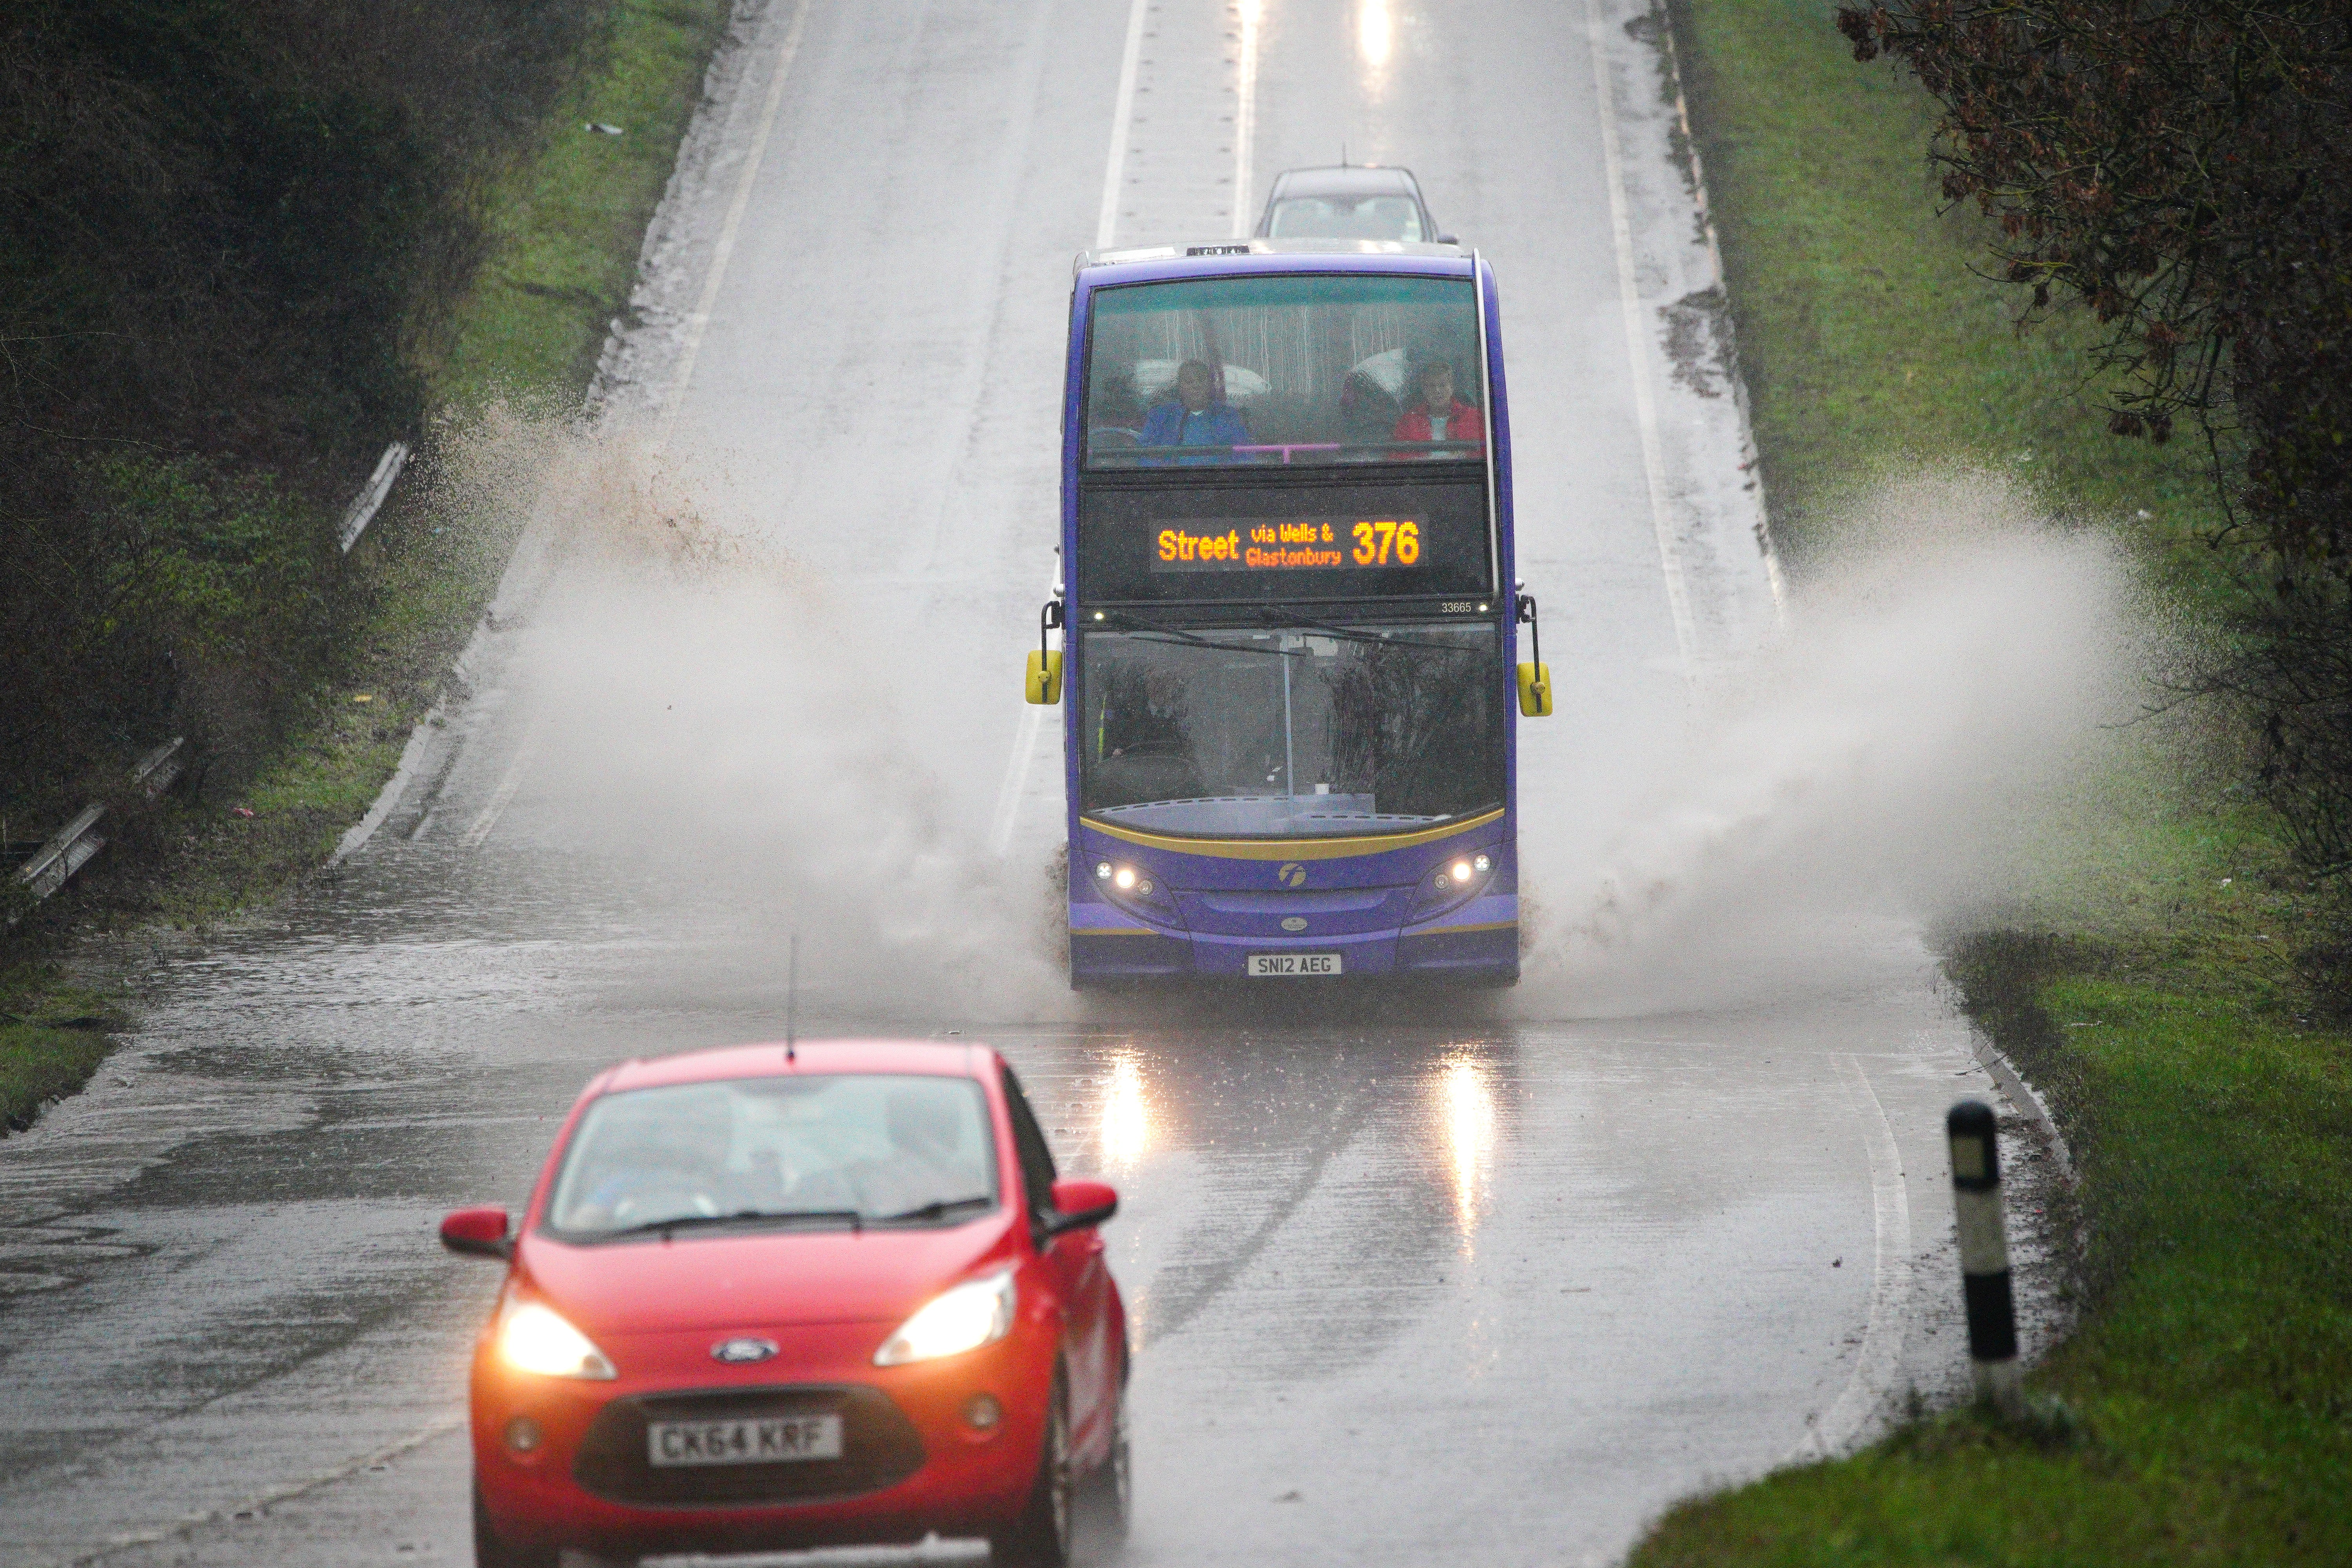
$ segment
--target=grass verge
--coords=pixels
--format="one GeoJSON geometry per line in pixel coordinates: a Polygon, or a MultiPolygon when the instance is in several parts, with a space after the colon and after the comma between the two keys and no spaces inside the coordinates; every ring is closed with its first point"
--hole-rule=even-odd
{"type": "Polygon", "coordinates": [[[0,1126],[13,1131],[28,1127],[45,1103],[80,1088],[106,1054],[110,1045],[108,1032],[121,1026],[121,1017],[107,996],[68,982],[53,966],[26,964],[0,973],[0,1126]]]}
{"type": "MultiPolygon", "coordinates": [[[[2147,734],[2140,756],[2095,782],[2073,818],[2058,826],[2040,886],[2021,890],[2017,930],[1969,938],[1948,965],[1978,1022],[2051,1093],[2082,1163],[2081,1205],[2090,1231],[2078,1331],[2030,1380],[2047,1417],[2018,1431],[1969,1410],[1928,1416],[1852,1459],[1798,1469],[1675,1508],[1632,1556],[1636,1568],[1692,1564],[2337,1563],[2352,1561],[2352,1517],[2340,1500],[2352,1463],[2352,1039],[2305,1026],[2290,963],[2294,915],[2271,825],[2223,783],[2234,770],[2190,724],[2147,734]]],[[[2199,450],[2126,443],[2105,434],[2086,324],[2068,318],[2014,332],[2015,292],[1978,277],[1986,236],[1973,212],[1940,213],[1925,158],[1934,106],[1885,67],[1855,65],[1816,0],[1675,0],[1686,87],[1718,228],[1774,521],[1800,569],[1835,550],[1839,520],[1885,481],[1922,466],[1970,465],[2016,475],[2054,512],[2121,539],[2157,591],[2191,622],[2229,591],[2200,539],[2218,513],[2199,450]]]]}
{"type": "Polygon", "coordinates": [[[1928,1564],[2327,1563],[2352,1562],[2352,1510],[2344,1507],[2344,1479],[2352,1473],[2352,1257],[2342,1241],[2352,1223],[2352,1039],[2252,1017],[2242,1005],[2113,976],[2100,951],[2009,935],[1972,941],[1951,965],[1978,1019],[2069,1110],[2090,1230],[2088,1312],[2080,1330],[2032,1376],[2034,1395],[2063,1415],[2020,1433],[1968,1410],[1928,1418],[1853,1459],[1795,1470],[1673,1510],[1631,1560],[1635,1568],[1732,1563],[1790,1565],[1928,1564]]]}
{"type": "MultiPolygon", "coordinates": [[[[365,612],[341,637],[333,671],[322,672],[275,741],[211,761],[211,774],[158,809],[114,822],[110,848],[62,895],[37,908],[6,943],[13,953],[54,952],[80,927],[206,923],[270,897],[320,863],[381,789],[495,584],[520,520],[512,507],[464,507],[451,498],[467,487],[435,482],[450,458],[446,440],[423,454],[350,563],[365,612]]],[[[507,173],[493,199],[495,245],[468,295],[433,341],[426,366],[446,432],[478,429],[494,405],[561,412],[577,407],[614,319],[625,310],[646,227],[665,190],[709,60],[731,15],[731,0],[620,0],[586,69],[555,110],[536,152],[507,173]]],[[[52,966],[23,962],[0,984],[0,1124],[24,1126],[39,1104],[80,1086],[102,1058],[116,1016],[52,966]]]]}

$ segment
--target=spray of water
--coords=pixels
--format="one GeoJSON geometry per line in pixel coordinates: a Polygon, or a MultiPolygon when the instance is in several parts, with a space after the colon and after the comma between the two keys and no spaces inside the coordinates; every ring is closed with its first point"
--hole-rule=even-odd
{"type": "Polygon", "coordinates": [[[1688,725],[1667,731],[1653,755],[1625,759],[1618,814],[1556,837],[1536,822],[1523,828],[1523,850],[1546,906],[1517,1008],[1604,1014],[1741,1004],[1790,990],[1859,985],[1920,963],[1921,933],[2003,902],[2026,872],[2038,826],[2115,742],[2115,726],[2136,712],[2150,630],[2132,611],[2126,567],[2096,535],[2053,531],[1998,480],[1971,477],[1918,483],[1886,495],[1839,531],[1857,543],[1817,572],[1794,604],[1782,644],[1709,683],[1688,725]]]}
{"type": "MultiPolygon", "coordinates": [[[[1549,1016],[1738,1005],[1798,988],[1857,985],[1920,961],[1920,930],[1998,900],[2011,885],[2046,805],[2097,760],[2106,724],[2130,716],[2140,688],[2129,649],[2147,644],[2114,552],[2090,535],[2051,531],[1995,481],[1964,478],[1893,493],[1843,531],[1864,542],[1814,574],[1780,646],[1709,679],[1688,713],[1658,713],[1649,751],[1590,761],[1612,772],[1612,808],[1559,822],[1529,809],[1520,840],[1531,891],[1527,978],[1509,1010],[1549,1016]]],[[[871,585],[831,584],[709,511],[621,437],[557,443],[533,433],[533,459],[562,486],[572,554],[530,630],[522,661],[541,788],[569,840],[671,892],[698,923],[781,957],[798,931],[813,1019],[853,1015],[865,1021],[1019,1020],[1071,1011],[1053,930],[1059,886],[1024,858],[998,861],[980,843],[1003,748],[964,720],[994,689],[920,645],[934,626],[877,622],[871,585]]]]}
{"type": "Polygon", "coordinates": [[[956,700],[956,685],[893,679],[916,665],[870,597],[861,601],[709,510],[710,489],[682,487],[645,450],[613,436],[576,441],[552,462],[567,520],[565,562],[524,635],[518,683],[531,731],[533,789],[557,841],[593,855],[605,874],[632,877],[657,917],[741,954],[771,953],[781,995],[783,956],[798,933],[803,992],[812,1028],[851,1018],[863,1028],[1029,1015],[1067,991],[1033,935],[1046,919],[1040,877],[982,854],[958,799],[986,770],[942,773],[933,703],[956,700]]]}

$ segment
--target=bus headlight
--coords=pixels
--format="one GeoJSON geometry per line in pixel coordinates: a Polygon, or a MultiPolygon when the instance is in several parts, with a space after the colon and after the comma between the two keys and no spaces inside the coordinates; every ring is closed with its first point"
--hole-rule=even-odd
{"type": "Polygon", "coordinates": [[[1160,879],[1145,868],[1131,864],[1103,862],[1097,868],[1097,880],[1116,904],[1173,921],[1178,916],[1172,897],[1160,879]]]}
{"type": "Polygon", "coordinates": [[[1489,852],[1475,852],[1442,862],[1424,875],[1416,892],[1412,919],[1423,919],[1442,910],[1462,903],[1484,890],[1492,882],[1496,861],[1489,852]]]}

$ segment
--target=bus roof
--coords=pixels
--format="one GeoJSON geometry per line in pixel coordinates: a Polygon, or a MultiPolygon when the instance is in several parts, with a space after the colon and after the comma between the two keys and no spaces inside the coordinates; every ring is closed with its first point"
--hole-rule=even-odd
{"type": "Polygon", "coordinates": [[[1200,277],[1293,272],[1364,271],[1468,278],[1473,252],[1457,245],[1374,240],[1253,238],[1184,246],[1167,246],[1080,252],[1073,267],[1089,286],[1200,277]],[[1085,278],[1085,274],[1106,268],[1108,275],[1085,278]]]}

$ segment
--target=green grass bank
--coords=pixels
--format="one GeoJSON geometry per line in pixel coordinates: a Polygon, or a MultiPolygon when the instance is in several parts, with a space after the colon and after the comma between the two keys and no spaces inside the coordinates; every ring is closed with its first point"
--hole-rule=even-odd
{"type": "Polygon", "coordinates": [[[614,319],[625,312],[646,227],[665,189],[710,58],[731,14],[731,0],[618,0],[583,68],[555,107],[534,147],[499,177],[491,210],[492,247],[449,319],[421,333],[418,352],[437,412],[431,437],[344,569],[349,615],[278,725],[158,807],[116,816],[107,849],[62,894],[36,908],[5,942],[13,967],[0,984],[0,1126],[23,1127],[45,1101],[77,1089],[95,1068],[120,1017],[47,961],[85,929],[215,921],[275,895],[321,862],[382,787],[494,587],[521,518],[480,476],[466,477],[464,447],[520,410],[557,417],[577,407],[614,319]]]}
{"type": "MultiPolygon", "coordinates": [[[[2030,1379],[2053,1419],[2026,1433],[1968,1411],[1929,1415],[1853,1459],[1796,1469],[1673,1510],[1631,1558],[1637,1568],[1710,1564],[2099,1564],[2352,1562],[2352,1512],[2342,1505],[2352,1434],[2352,1039],[2305,1024],[2288,958],[2294,915],[2270,824],[2227,785],[2233,762],[2194,721],[2150,730],[2064,825],[2040,885],[2020,889],[2015,930],[1969,938],[1948,965],[1973,1016],[2050,1094],[2078,1156],[2087,1241],[2078,1331],[2030,1379]]],[[[1854,64],[1825,5],[1798,0],[1677,0],[1674,13],[1696,137],[1706,165],[1775,525],[1799,574],[1837,549],[1839,524],[1890,477],[1958,464],[2014,475],[2055,515],[2118,537],[2158,598],[2189,624],[2227,591],[2200,538],[2219,513],[2198,449],[2124,442],[2105,434],[2087,334],[2065,316],[2016,332],[2017,292],[1980,279],[1984,235],[1973,212],[1942,213],[1925,158],[1934,106],[1886,67],[1854,64]]]]}

